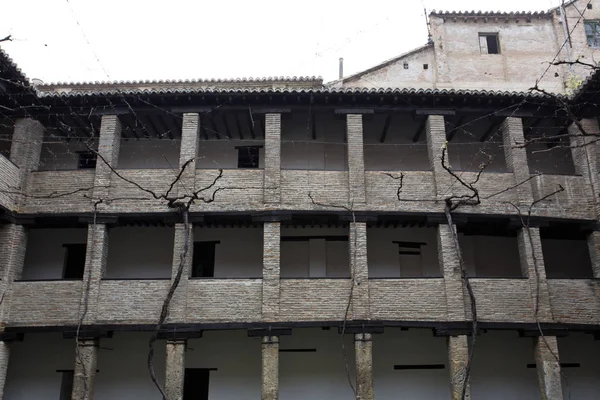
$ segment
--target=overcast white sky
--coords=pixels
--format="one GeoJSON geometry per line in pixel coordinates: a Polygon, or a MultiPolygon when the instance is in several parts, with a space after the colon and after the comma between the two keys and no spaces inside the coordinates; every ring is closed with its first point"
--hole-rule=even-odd
{"type": "Polygon", "coordinates": [[[345,57],[345,76],[362,70],[426,43],[427,35],[423,9],[468,10],[536,11],[548,9],[559,4],[560,0],[343,0],[268,0],[238,1],[172,0],[166,1],[138,0],[3,0],[1,8],[0,38],[12,33],[14,41],[2,43],[2,47],[18,64],[29,78],[39,78],[46,82],[67,81],[219,78],[308,75],[322,76],[327,81],[337,79],[338,57],[345,57]]]}

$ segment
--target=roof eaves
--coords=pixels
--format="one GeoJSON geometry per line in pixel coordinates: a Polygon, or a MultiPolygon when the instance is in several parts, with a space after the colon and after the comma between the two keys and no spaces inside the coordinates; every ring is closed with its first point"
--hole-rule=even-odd
{"type": "Polygon", "coordinates": [[[0,60],[13,76],[10,78],[16,80],[21,84],[29,86],[29,81],[27,77],[9,55],[0,47],[0,60]]]}
{"type": "Polygon", "coordinates": [[[429,15],[431,16],[446,17],[506,17],[510,18],[513,17],[547,17],[552,15],[552,11],[537,11],[533,12],[529,11],[513,11],[509,12],[472,10],[473,11],[462,11],[432,10],[429,15]]]}

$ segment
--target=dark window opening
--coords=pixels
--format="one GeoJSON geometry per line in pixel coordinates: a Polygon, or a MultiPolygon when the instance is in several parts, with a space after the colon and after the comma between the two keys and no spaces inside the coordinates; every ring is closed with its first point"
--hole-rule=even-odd
{"type": "Polygon", "coordinates": [[[590,3],[587,4],[587,9],[593,9],[593,5],[590,3]]]}
{"type": "Polygon", "coordinates": [[[420,370],[439,369],[445,369],[445,365],[443,364],[426,364],[422,365],[394,365],[394,370],[420,370]]]}
{"type": "Polygon", "coordinates": [[[426,70],[428,69],[428,64],[423,64],[423,69],[426,70]]]}
{"type": "Polygon", "coordinates": [[[299,349],[280,349],[279,352],[288,353],[309,353],[316,352],[317,350],[313,348],[314,349],[301,349],[297,348],[299,349]]]}
{"type": "Polygon", "coordinates": [[[215,241],[211,241],[207,242],[194,242],[194,249],[192,265],[192,277],[200,278],[209,277],[214,277],[214,276],[216,245],[221,242],[215,241]]]}
{"type": "Polygon", "coordinates": [[[600,47],[600,20],[588,20],[584,21],[584,25],[587,41],[588,46],[596,48],[600,47]]]}
{"type": "Polygon", "coordinates": [[[409,65],[406,61],[403,65],[404,69],[409,69],[409,65]]]}
{"type": "Polygon", "coordinates": [[[480,33],[479,35],[480,49],[482,54],[500,54],[500,49],[499,38],[497,33],[480,33]]]}
{"type": "Polygon", "coordinates": [[[422,254],[421,247],[426,245],[426,243],[420,242],[412,242],[394,241],[398,246],[400,277],[422,277],[423,275],[422,254]]]}
{"type": "Polygon", "coordinates": [[[238,154],[238,168],[259,168],[259,150],[262,146],[237,146],[238,154]]]}
{"type": "Polygon", "coordinates": [[[65,249],[65,256],[63,274],[63,279],[83,279],[85,265],[86,251],[86,244],[64,244],[63,246],[65,249]]]}
{"type": "Polygon", "coordinates": [[[78,152],[78,169],[92,169],[96,167],[97,160],[97,156],[95,152],[89,151],[84,151],[82,152],[78,152]]]}
{"type": "Polygon", "coordinates": [[[63,370],[59,371],[62,375],[61,383],[60,394],[59,400],[71,400],[73,386],[74,372],[73,370],[63,370]]]}
{"type": "Polygon", "coordinates": [[[183,400],[208,400],[209,390],[209,378],[211,369],[203,368],[185,368],[184,383],[183,400]]]}

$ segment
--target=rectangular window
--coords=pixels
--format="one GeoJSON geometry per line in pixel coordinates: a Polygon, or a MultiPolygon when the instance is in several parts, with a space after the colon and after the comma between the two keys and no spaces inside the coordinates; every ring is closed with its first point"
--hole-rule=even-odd
{"type": "Polygon", "coordinates": [[[203,368],[186,368],[184,376],[184,387],[183,400],[208,400],[209,390],[209,378],[211,369],[203,368]]]}
{"type": "Polygon", "coordinates": [[[235,148],[237,148],[238,152],[238,168],[259,168],[259,150],[262,146],[239,146],[235,148]]]}
{"type": "Polygon", "coordinates": [[[74,372],[73,370],[63,370],[58,372],[62,374],[60,394],[59,400],[71,400],[73,386],[74,372]]]}
{"type": "Polygon", "coordinates": [[[500,48],[499,37],[497,33],[479,33],[479,41],[481,54],[500,54],[500,48]]]}
{"type": "Polygon", "coordinates": [[[199,278],[210,277],[214,277],[214,276],[216,245],[221,242],[217,241],[209,241],[205,242],[194,242],[194,249],[192,265],[192,277],[199,278]]]}
{"type": "Polygon", "coordinates": [[[588,20],[583,22],[584,24],[587,41],[588,46],[595,48],[600,48],[600,20],[588,20]]]}
{"type": "Polygon", "coordinates": [[[97,157],[96,153],[91,151],[81,151],[83,152],[78,152],[78,169],[92,169],[96,167],[97,157]]]}
{"type": "Polygon", "coordinates": [[[86,251],[86,244],[64,244],[63,246],[65,249],[65,254],[63,274],[63,279],[83,279],[85,265],[86,251]]]}
{"type": "Polygon", "coordinates": [[[421,247],[426,245],[426,243],[416,242],[404,242],[398,241],[393,243],[398,244],[399,254],[400,276],[403,277],[423,277],[423,273],[421,251],[421,247]]]}

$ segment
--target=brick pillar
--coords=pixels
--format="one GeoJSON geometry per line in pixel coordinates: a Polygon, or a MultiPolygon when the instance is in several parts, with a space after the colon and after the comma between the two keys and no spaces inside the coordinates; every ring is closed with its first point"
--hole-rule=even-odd
{"type": "Polygon", "coordinates": [[[362,222],[350,223],[349,236],[349,249],[350,271],[353,276],[354,282],[352,308],[352,319],[359,320],[365,320],[370,319],[369,288],[367,254],[367,228],[366,223],[362,222]]]}
{"type": "MultiPolygon", "coordinates": [[[[194,239],[193,224],[188,223],[188,248],[184,262],[183,270],[180,281],[172,299],[169,309],[169,316],[167,320],[176,320],[181,321],[185,319],[186,299],[187,287],[192,266],[193,256],[193,247],[194,239]]],[[[175,224],[173,254],[171,281],[174,281],[181,263],[181,257],[184,251],[185,237],[185,224],[181,223],[175,224]]]]}
{"type": "MultiPolygon", "coordinates": [[[[466,368],[469,357],[469,346],[468,337],[465,335],[461,335],[454,337],[450,336],[447,339],[449,362],[449,366],[451,385],[451,400],[463,400],[462,396],[463,388],[465,384],[466,372],[466,368]]],[[[470,380],[467,384],[467,388],[465,394],[465,399],[470,399],[471,395],[470,380]]]]}
{"type": "Polygon", "coordinates": [[[76,351],[72,397],[72,400],[92,400],[94,397],[94,387],[96,371],[99,341],[99,339],[89,339],[77,341],[76,351]]]}
{"type": "Polygon", "coordinates": [[[361,334],[355,334],[355,347],[356,369],[356,400],[374,400],[373,381],[372,336],[370,333],[363,333],[361,334]]]}
{"type": "Polygon", "coordinates": [[[187,166],[180,179],[177,183],[177,194],[191,194],[195,189],[195,185],[196,163],[198,154],[199,142],[200,118],[198,113],[184,113],[183,116],[179,163],[179,172],[186,163],[193,159],[187,166]]]}
{"type": "MultiPolygon", "coordinates": [[[[440,200],[452,194],[448,189],[453,178],[443,169],[441,161],[442,150],[446,145],[446,140],[445,121],[443,116],[437,115],[429,115],[427,119],[425,127],[426,133],[430,165],[433,172],[437,198],[440,200]]],[[[446,165],[451,165],[448,152],[446,150],[446,165]]]]}
{"type": "Polygon", "coordinates": [[[106,270],[108,255],[108,228],[106,224],[97,223],[88,225],[88,231],[85,266],[79,312],[80,312],[79,318],[83,318],[83,324],[90,324],[95,322],[97,315],[97,306],[100,288],[100,284],[106,270]]]}
{"type": "MultiPolygon", "coordinates": [[[[513,173],[516,185],[527,180],[530,176],[526,148],[515,148],[516,145],[525,143],[522,120],[523,119],[511,117],[504,120],[501,127],[507,170],[513,173]]],[[[519,186],[515,190],[517,194],[519,201],[530,203],[533,201],[532,186],[529,182],[519,186]]]]}
{"type": "Polygon", "coordinates": [[[262,361],[261,384],[261,400],[279,400],[279,336],[264,336],[262,339],[262,361]]]}
{"type": "Polygon", "coordinates": [[[538,380],[541,392],[541,400],[563,400],[561,380],[561,375],[557,339],[555,336],[546,336],[544,337],[534,338],[534,350],[538,380]]]}
{"type": "MultiPolygon", "coordinates": [[[[594,204],[597,218],[600,213],[600,203],[598,197],[598,193],[600,193],[600,180],[598,176],[596,145],[592,142],[598,138],[594,136],[570,136],[571,151],[576,173],[582,175],[585,183],[585,192],[587,196],[594,204]]],[[[600,130],[596,119],[582,119],[580,123],[586,134],[600,134],[600,130]]],[[[582,133],[576,124],[572,124],[567,131],[571,135],[582,135],[582,133]]]]}
{"type": "Polygon", "coordinates": [[[588,248],[590,256],[593,272],[594,278],[600,278],[600,232],[596,231],[590,233],[587,237],[588,248]]]}
{"type": "Polygon", "coordinates": [[[0,340],[0,399],[4,399],[4,390],[5,386],[8,367],[10,351],[9,343],[0,340]]]}
{"type": "Polygon", "coordinates": [[[437,229],[437,233],[438,255],[440,267],[443,273],[446,292],[448,315],[448,321],[463,321],[466,319],[465,306],[465,290],[461,275],[461,269],[457,251],[452,235],[451,229],[457,230],[455,226],[450,227],[449,225],[440,224],[437,229]]]}
{"type": "Polygon", "coordinates": [[[275,114],[271,113],[265,115],[265,149],[264,172],[264,203],[273,206],[279,205],[281,201],[281,114],[275,114]]]}
{"type": "Polygon", "coordinates": [[[263,245],[263,276],[262,299],[262,314],[263,320],[267,322],[276,321],[279,315],[280,292],[280,222],[265,222],[263,229],[264,242],[263,245]]]}
{"type": "Polygon", "coordinates": [[[7,321],[10,301],[10,291],[13,280],[20,279],[22,273],[26,251],[27,241],[27,232],[23,225],[9,224],[4,225],[0,225],[0,297],[5,297],[0,306],[0,324],[5,325],[7,321]]]}
{"type": "Polygon", "coordinates": [[[165,386],[165,391],[168,400],[181,400],[183,397],[185,370],[185,357],[187,344],[187,340],[167,340],[166,345],[166,363],[165,386]]]}
{"type": "Polygon", "coordinates": [[[118,161],[120,148],[121,130],[121,123],[117,115],[103,115],[101,123],[98,151],[99,156],[97,161],[95,173],[94,190],[93,194],[95,199],[103,199],[108,198],[112,175],[111,167],[115,169],[118,167],[118,161]],[[105,163],[102,158],[106,161],[105,163]]]}
{"type": "Polygon", "coordinates": [[[356,205],[365,204],[366,200],[365,177],[364,155],[363,136],[363,123],[361,114],[348,114],[346,118],[347,128],[347,145],[348,149],[347,153],[349,190],[349,205],[356,205]]]}
{"type": "MultiPolygon", "coordinates": [[[[22,191],[29,190],[28,185],[29,177],[32,170],[38,169],[40,160],[41,151],[43,140],[44,128],[40,122],[28,118],[26,119],[19,119],[15,124],[11,146],[10,160],[19,167],[20,177],[20,186],[22,191]]],[[[16,203],[22,204],[25,199],[21,197],[16,203]]]]}
{"type": "Polygon", "coordinates": [[[529,278],[530,293],[533,310],[535,310],[536,304],[538,310],[537,317],[540,322],[551,322],[553,318],[550,304],[548,287],[546,277],[539,228],[529,228],[529,232],[531,236],[531,242],[526,228],[521,228],[518,232],[518,244],[521,267],[523,275],[529,278]],[[533,243],[533,250],[531,244],[531,243],[533,243]]]}

